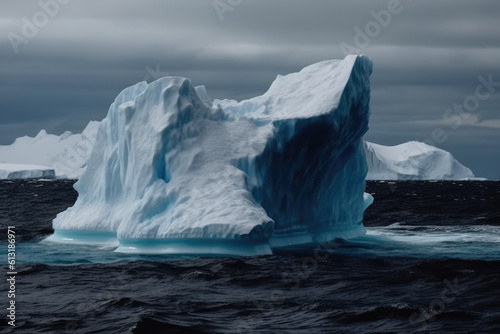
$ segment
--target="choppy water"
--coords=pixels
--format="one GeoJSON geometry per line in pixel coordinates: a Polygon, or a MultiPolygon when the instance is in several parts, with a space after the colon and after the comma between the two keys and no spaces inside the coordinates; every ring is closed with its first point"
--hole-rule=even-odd
{"type": "MultiPolygon", "coordinates": [[[[3,269],[7,272],[6,226],[15,224],[17,243],[16,310],[16,329],[8,327],[6,315],[1,316],[1,333],[305,333],[500,333],[500,182],[368,182],[367,191],[375,195],[375,203],[365,213],[368,235],[348,242],[341,241],[312,250],[296,248],[278,252],[272,256],[237,258],[213,258],[131,255],[114,253],[112,249],[83,246],[47,245],[38,242],[51,233],[51,221],[56,214],[72,204],[76,198],[71,181],[0,181],[0,242],[5,253],[3,269]]],[[[4,310],[8,305],[7,284],[2,284],[0,294],[0,301],[4,310]]]]}

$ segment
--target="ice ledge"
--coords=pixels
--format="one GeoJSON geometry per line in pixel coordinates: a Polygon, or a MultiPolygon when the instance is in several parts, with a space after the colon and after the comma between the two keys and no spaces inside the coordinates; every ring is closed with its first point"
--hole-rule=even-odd
{"type": "Polygon", "coordinates": [[[243,256],[266,255],[271,255],[272,251],[267,242],[253,242],[234,239],[147,239],[145,240],[122,241],[119,246],[115,251],[121,253],[144,254],[172,254],[226,256],[243,256]]]}
{"type": "Polygon", "coordinates": [[[116,233],[108,232],[95,232],[71,230],[56,230],[53,234],[41,242],[46,243],[104,246],[111,247],[116,247],[115,252],[129,254],[171,254],[211,256],[248,256],[269,255],[273,254],[273,249],[276,249],[299,244],[313,244],[329,242],[338,239],[349,239],[364,235],[366,231],[361,221],[357,226],[349,229],[330,229],[272,236],[268,242],[239,239],[217,239],[211,238],[161,239],[118,240],[116,233]]]}
{"type": "Polygon", "coordinates": [[[174,254],[197,255],[226,256],[243,256],[266,255],[273,254],[268,242],[237,239],[215,239],[211,238],[171,239],[158,239],[118,240],[116,233],[110,232],[96,232],[72,230],[55,230],[54,234],[43,240],[42,243],[47,243],[103,246],[112,247],[116,247],[115,252],[132,254],[174,254]]]}
{"type": "Polygon", "coordinates": [[[105,245],[111,247],[119,247],[119,242],[114,232],[100,232],[88,231],[66,230],[61,229],[59,230],[55,230],[53,234],[42,241],[42,243],[57,243],[81,245],[105,245]]]}

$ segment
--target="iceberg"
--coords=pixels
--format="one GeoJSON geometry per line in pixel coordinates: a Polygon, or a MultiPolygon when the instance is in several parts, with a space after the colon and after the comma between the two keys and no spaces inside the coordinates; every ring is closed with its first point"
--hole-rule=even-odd
{"type": "Polygon", "coordinates": [[[117,252],[150,253],[183,253],[241,255],[270,254],[273,248],[291,245],[325,242],[340,238],[355,237],[366,233],[362,223],[364,210],[374,199],[364,192],[367,167],[362,138],[368,127],[370,94],[369,79],[373,63],[365,56],[348,56],[343,60],[330,60],[311,65],[296,73],[277,77],[267,92],[261,96],[239,102],[232,100],[210,100],[203,86],[193,87],[189,79],[178,77],[165,77],[149,84],[141,82],[121,92],[109,109],[108,115],[99,125],[94,145],[82,176],[74,186],[79,195],[74,206],[59,214],[53,221],[54,233],[46,241],[69,243],[91,243],[97,240],[119,244],[117,252]]]}
{"type": "Polygon", "coordinates": [[[41,130],[35,137],[26,136],[18,138],[10,145],[0,145],[0,163],[34,165],[47,166],[55,171],[55,177],[61,179],[76,179],[80,177],[92,150],[99,125],[99,122],[91,121],[81,134],[73,134],[68,131],[59,136],[47,133],[45,130],[41,130]]]}
{"type": "Polygon", "coordinates": [[[10,179],[8,180],[17,179],[55,179],[55,172],[52,168],[43,166],[22,164],[10,164],[0,163],[0,179],[10,179]]]}
{"type": "Polygon", "coordinates": [[[430,145],[420,142],[413,141],[394,146],[385,146],[368,142],[365,142],[365,149],[369,171],[367,175],[367,180],[445,180],[476,179],[471,170],[461,164],[448,152],[430,145]]]}

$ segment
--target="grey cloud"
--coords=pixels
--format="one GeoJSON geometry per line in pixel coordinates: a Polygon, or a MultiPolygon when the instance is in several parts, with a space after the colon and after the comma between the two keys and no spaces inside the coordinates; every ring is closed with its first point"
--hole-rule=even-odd
{"type": "MultiPolygon", "coordinates": [[[[375,1],[285,0],[246,0],[233,11],[225,14],[225,20],[221,22],[210,1],[200,0],[167,1],[163,0],[134,1],[130,0],[74,0],[60,8],[60,12],[16,54],[7,38],[9,32],[21,33],[22,17],[31,18],[40,8],[38,1],[2,1],[0,20],[0,144],[9,144],[17,137],[27,134],[34,135],[42,128],[58,134],[66,130],[78,132],[92,119],[99,120],[105,117],[108,107],[120,90],[146,78],[149,69],[158,67],[169,74],[190,77],[195,85],[204,84],[212,98],[247,98],[264,92],[277,75],[299,70],[308,64],[325,59],[343,58],[339,43],[354,44],[354,27],[363,28],[373,18],[369,11],[380,11],[387,7],[389,0],[375,1]]],[[[391,18],[391,23],[370,40],[369,46],[360,50],[372,58],[375,64],[372,79],[372,120],[367,139],[384,144],[396,144],[404,141],[427,138],[436,126],[449,126],[442,120],[444,111],[474,92],[478,76],[492,74],[500,82],[500,26],[498,1],[416,1],[400,0],[404,10],[391,18]]],[[[498,168],[480,164],[481,156],[490,157],[499,145],[499,129],[481,127],[482,122],[499,119],[500,88],[477,110],[477,124],[468,124],[451,133],[443,148],[448,148],[481,175],[500,178],[498,168]]]]}

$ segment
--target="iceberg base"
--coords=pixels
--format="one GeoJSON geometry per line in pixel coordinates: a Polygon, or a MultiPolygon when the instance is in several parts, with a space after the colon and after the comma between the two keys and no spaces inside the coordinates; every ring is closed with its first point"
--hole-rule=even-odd
{"type": "Polygon", "coordinates": [[[115,252],[133,254],[160,254],[193,255],[241,256],[271,255],[272,251],[267,242],[261,241],[250,241],[239,239],[153,239],[127,240],[118,240],[116,233],[106,232],[96,232],[72,230],[56,230],[53,234],[42,241],[42,243],[48,243],[65,244],[116,247],[115,252]]]}
{"type": "Polygon", "coordinates": [[[336,229],[320,230],[316,232],[309,232],[311,231],[290,234],[282,235],[273,235],[268,242],[271,248],[281,248],[296,245],[315,244],[319,244],[331,242],[337,239],[350,239],[365,235],[366,233],[366,228],[360,222],[359,225],[349,229],[336,229]]]}
{"type": "Polygon", "coordinates": [[[157,254],[213,256],[247,256],[272,255],[275,248],[282,248],[295,245],[316,244],[328,243],[338,239],[349,239],[361,236],[366,233],[365,227],[361,224],[349,229],[333,229],[292,233],[284,235],[273,235],[268,242],[262,241],[253,241],[238,239],[205,239],[201,238],[179,239],[150,239],[128,240],[118,240],[116,234],[111,232],[95,232],[72,230],[55,230],[54,234],[43,240],[42,243],[49,243],[83,245],[96,245],[116,248],[114,252],[129,254],[157,254]]]}
{"type": "Polygon", "coordinates": [[[175,254],[206,255],[229,256],[243,256],[266,255],[271,255],[272,251],[267,242],[266,243],[260,242],[259,243],[246,241],[239,239],[180,239],[156,240],[133,240],[121,241],[119,246],[115,251],[120,253],[147,254],[175,254]]]}
{"type": "Polygon", "coordinates": [[[115,247],[119,246],[119,242],[117,238],[116,233],[110,232],[102,232],[70,230],[56,229],[53,234],[42,241],[42,243],[74,244],[77,245],[103,245],[111,247],[115,247]]]}

